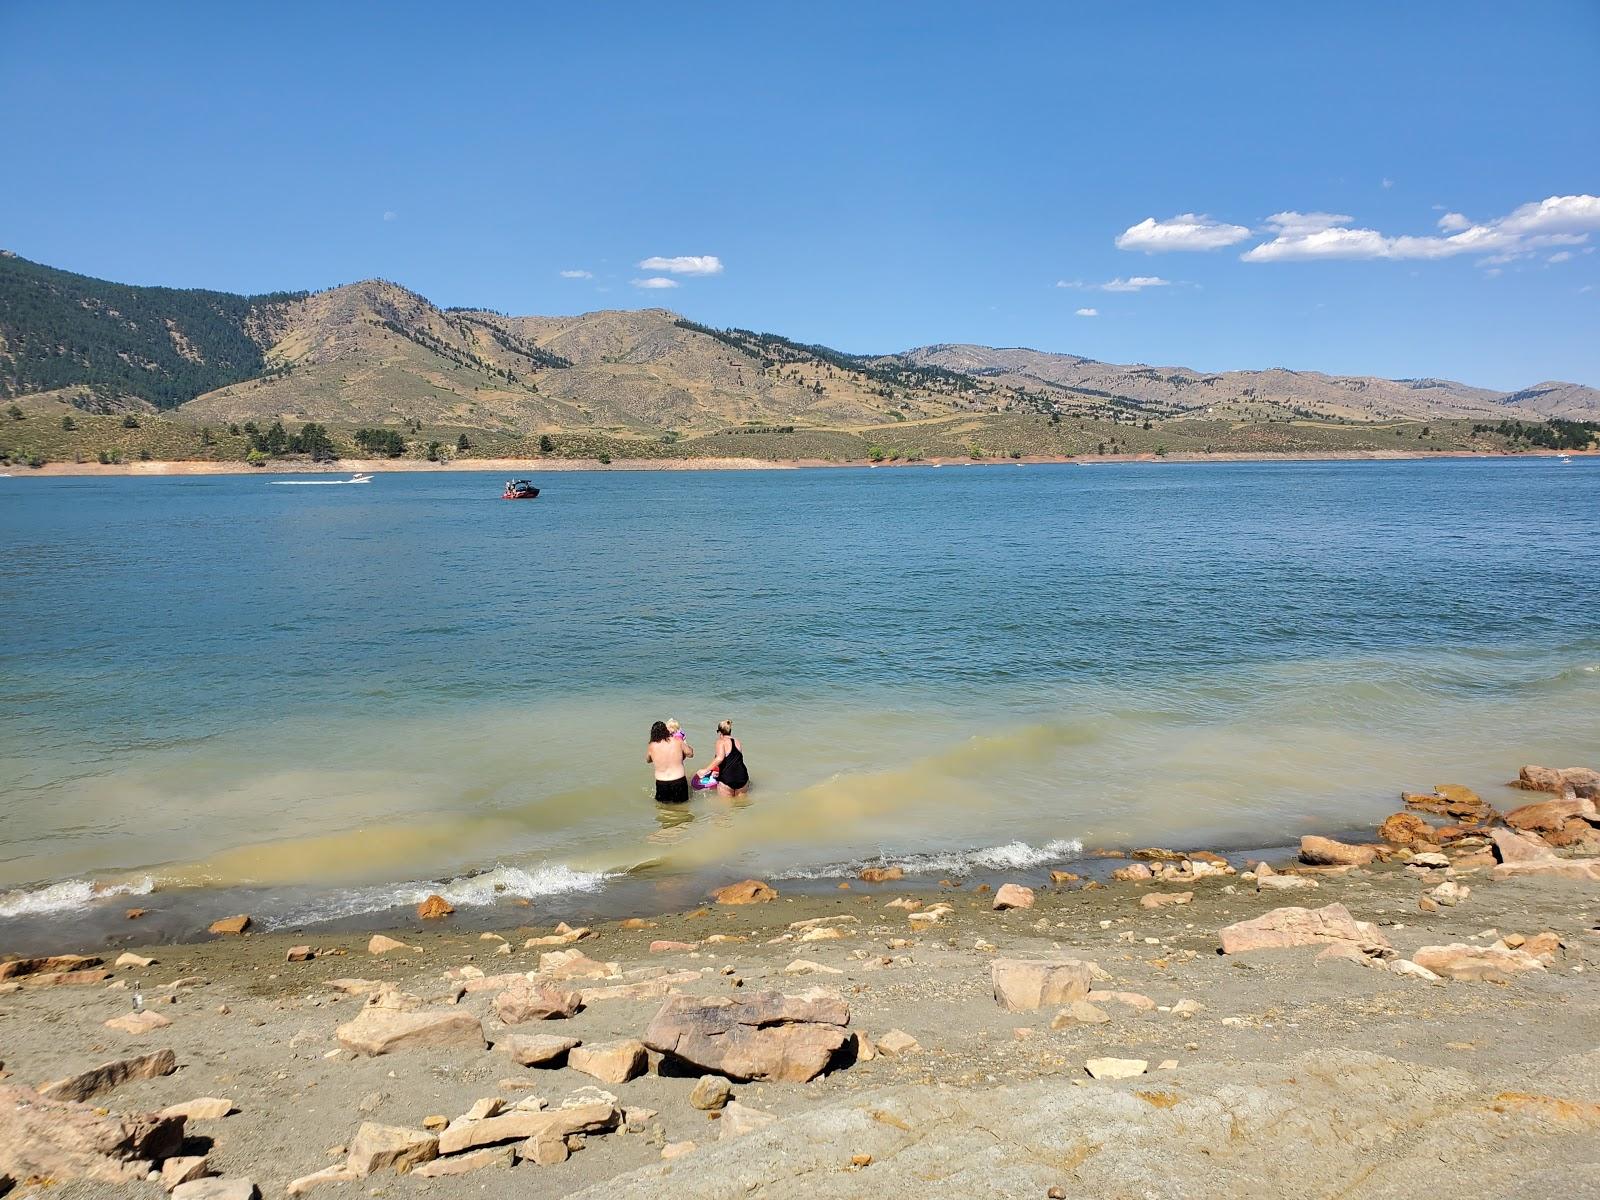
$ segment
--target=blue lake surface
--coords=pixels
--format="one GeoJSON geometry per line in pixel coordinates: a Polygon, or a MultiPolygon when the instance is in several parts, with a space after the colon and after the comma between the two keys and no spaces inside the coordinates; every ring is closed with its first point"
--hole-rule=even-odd
{"type": "Polygon", "coordinates": [[[104,888],[182,898],[252,888],[264,922],[301,922],[383,908],[442,887],[461,904],[604,889],[621,877],[815,873],[881,857],[935,872],[977,865],[1026,869],[1074,854],[1076,843],[1278,844],[1304,830],[1364,824],[1394,810],[1396,792],[1456,780],[1489,793],[1527,761],[1593,761],[1600,735],[1600,461],[1452,461],[1060,465],[726,472],[550,472],[535,503],[499,501],[500,476],[462,472],[381,474],[368,486],[273,486],[274,476],[0,479],[0,920],[78,913],[104,888]],[[748,805],[697,799],[684,814],[654,808],[642,756],[649,721],[677,715],[706,761],[716,720],[732,717],[757,781],[748,805]]]}

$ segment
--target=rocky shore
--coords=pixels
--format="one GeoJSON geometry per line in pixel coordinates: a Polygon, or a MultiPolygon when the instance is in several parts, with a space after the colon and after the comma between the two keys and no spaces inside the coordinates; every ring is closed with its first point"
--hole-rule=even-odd
{"type": "Polygon", "coordinates": [[[722,887],[693,912],[579,928],[531,923],[482,934],[457,929],[442,902],[412,929],[300,938],[252,934],[247,914],[220,915],[210,942],[132,950],[114,959],[67,954],[0,963],[0,1195],[244,1200],[256,1195],[472,1197],[853,1197],[906,1187],[919,1196],[1414,1196],[1419,1188],[1467,1197],[1590,1195],[1600,1189],[1600,773],[1527,767],[1501,798],[1450,785],[1410,793],[1367,842],[1305,836],[1296,855],[1272,862],[1151,846],[1128,851],[1104,883],[1059,870],[1022,874],[998,887],[869,871],[825,896],[789,896],[758,879],[722,887]]]}

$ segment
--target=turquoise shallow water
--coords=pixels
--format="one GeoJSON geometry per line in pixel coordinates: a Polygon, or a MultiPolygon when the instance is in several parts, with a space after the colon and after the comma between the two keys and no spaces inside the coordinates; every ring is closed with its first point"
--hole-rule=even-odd
{"type": "Polygon", "coordinates": [[[678,473],[551,473],[536,503],[498,501],[500,477],[474,473],[380,475],[370,487],[276,487],[265,477],[0,479],[0,923],[68,920],[154,890],[150,903],[215,912],[218,888],[247,894],[259,921],[294,924],[390,907],[441,887],[459,903],[602,893],[621,881],[818,873],[882,856],[938,873],[1069,859],[1077,842],[1278,843],[1306,828],[1355,826],[1393,810],[1395,792],[1452,779],[1490,790],[1525,761],[1578,762],[1600,758],[1600,463],[1541,459],[1388,463],[1181,464],[678,473]],[[715,720],[733,717],[757,779],[749,805],[697,799],[684,814],[656,810],[641,754],[649,720],[676,714],[707,757],[715,720]]]}

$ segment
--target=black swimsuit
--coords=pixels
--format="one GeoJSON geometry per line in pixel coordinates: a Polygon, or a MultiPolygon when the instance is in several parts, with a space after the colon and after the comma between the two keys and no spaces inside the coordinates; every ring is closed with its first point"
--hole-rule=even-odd
{"type": "Polygon", "coordinates": [[[657,803],[686,803],[689,798],[689,787],[687,777],[682,777],[672,780],[655,780],[655,798],[657,803]]]}
{"type": "Polygon", "coordinates": [[[741,750],[737,742],[730,737],[730,749],[723,759],[719,767],[718,782],[733,791],[739,791],[749,786],[750,778],[741,750]]]}

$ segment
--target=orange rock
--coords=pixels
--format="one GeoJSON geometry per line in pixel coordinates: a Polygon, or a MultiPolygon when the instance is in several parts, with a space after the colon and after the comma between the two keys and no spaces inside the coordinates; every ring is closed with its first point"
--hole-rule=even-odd
{"type": "Polygon", "coordinates": [[[430,896],[417,907],[417,916],[421,919],[429,920],[440,919],[454,912],[454,908],[441,896],[435,894],[430,896]]]}
{"type": "Polygon", "coordinates": [[[902,868],[896,867],[870,867],[862,869],[859,873],[859,877],[863,882],[876,883],[900,880],[904,878],[904,872],[902,868]]]}
{"type": "Polygon", "coordinates": [[[756,880],[746,880],[716,889],[710,894],[715,903],[725,905],[740,905],[767,902],[777,898],[778,892],[767,884],[756,880]]]}
{"type": "Polygon", "coordinates": [[[240,914],[215,921],[209,927],[209,933],[223,935],[235,935],[242,934],[252,924],[251,919],[248,915],[240,914]]]}
{"type": "Polygon", "coordinates": [[[138,919],[146,915],[147,910],[143,908],[131,908],[126,911],[126,919],[133,920],[138,919]]]}
{"type": "Polygon", "coordinates": [[[1386,818],[1378,828],[1378,836],[1384,841],[1396,846],[1437,845],[1438,841],[1432,826],[1412,812],[1397,812],[1386,818]]]}
{"type": "Polygon", "coordinates": [[[1330,866],[1364,866],[1370,864],[1377,855],[1373,847],[1348,844],[1327,838],[1312,835],[1301,837],[1299,856],[1300,861],[1307,864],[1330,866]]]}

